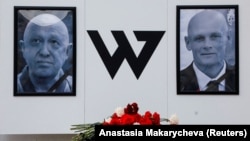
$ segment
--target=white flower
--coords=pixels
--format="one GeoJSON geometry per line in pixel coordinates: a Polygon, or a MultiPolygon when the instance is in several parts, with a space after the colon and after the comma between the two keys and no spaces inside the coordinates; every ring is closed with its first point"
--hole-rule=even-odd
{"type": "Polygon", "coordinates": [[[135,122],[135,123],[132,124],[134,125],[140,125],[140,123],[139,122],[135,122]]]}
{"type": "Polygon", "coordinates": [[[105,118],[105,122],[110,123],[110,121],[113,119],[110,117],[106,119],[105,118]]]}
{"type": "Polygon", "coordinates": [[[117,107],[115,110],[116,115],[119,117],[123,116],[125,112],[124,113],[124,108],[120,107],[117,107]]]}
{"type": "Polygon", "coordinates": [[[176,114],[175,114],[171,115],[171,117],[169,119],[170,126],[171,125],[175,125],[179,124],[179,120],[176,114]]]}

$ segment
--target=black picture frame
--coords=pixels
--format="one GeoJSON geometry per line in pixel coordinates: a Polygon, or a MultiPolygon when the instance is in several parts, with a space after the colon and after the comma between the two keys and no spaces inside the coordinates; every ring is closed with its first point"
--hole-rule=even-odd
{"type": "Polygon", "coordinates": [[[238,11],[239,5],[176,5],[176,20],[177,24],[176,33],[176,45],[177,47],[176,56],[177,64],[176,62],[177,74],[177,82],[177,95],[239,95],[239,18],[238,11]],[[186,42],[183,36],[187,36],[187,29],[189,21],[194,14],[202,10],[208,10],[206,9],[220,11],[225,17],[227,21],[228,26],[230,35],[230,42],[225,52],[225,58],[227,66],[229,66],[229,70],[233,70],[231,74],[227,74],[222,80],[224,85],[224,90],[216,91],[217,90],[211,91],[205,91],[205,87],[203,90],[200,90],[197,77],[192,65],[193,59],[193,55],[191,50],[186,48],[186,42]],[[229,75],[232,84],[230,86],[226,85],[230,82],[228,80],[229,75]],[[187,69],[184,71],[182,70],[187,69]]]}
{"type": "MultiPolygon", "coordinates": [[[[69,7],[35,6],[14,6],[14,66],[14,96],[76,96],[76,48],[77,50],[76,41],[77,37],[76,36],[76,7],[69,7]],[[64,56],[59,53],[60,58],[64,58],[65,62],[59,64],[63,64],[60,68],[61,73],[59,77],[62,81],[56,81],[57,84],[52,85],[49,90],[37,91],[34,88],[32,82],[28,77],[27,68],[25,73],[23,70],[27,65],[25,59],[24,59],[20,43],[20,40],[23,40],[24,32],[26,27],[28,23],[32,18],[36,16],[44,13],[53,15],[58,17],[60,19],[57,21],[62,21],[66,26],[68,33],[69,44],[65,44],[68,48],[64,56]],[[19,80],[19,73],[23,72],[23,76],[19,80]],[[22,89],[20,89],[20,83],[22,89]],[[69,57],[63,57],[68,56],[69,57]]],[[[56,40],[53,32],[51,38],[47,40],[39,37],[39,42],[43,41],[48,43],[59,44],[56,40]]],[[[45,62],[45,64],[46,65],[42,64],[44,68],[52,64],[46,64],[49,62],[45,62]]],[[[40,58],[41,62],[44,63],[45,59],[40,58]]],[[[40,87],[40,80],[38,86],[40,87]]],[[[47,26],[46,24],[41,26],[47,26]]],[[[49,33],[47,31],[43,33],[49,33]]],[[[47,52],[53,52],[52,50],[47,52]]],[[[28,67],[30,72],[30,68],[32,67],[28,67]]],[[[37,31],[36,29],[32,31],[37,31]]],[[[47,56],[52,56],[51,54],[47,56]]],[[[54,49],[54,53],[56,52],[54,49]]]]}

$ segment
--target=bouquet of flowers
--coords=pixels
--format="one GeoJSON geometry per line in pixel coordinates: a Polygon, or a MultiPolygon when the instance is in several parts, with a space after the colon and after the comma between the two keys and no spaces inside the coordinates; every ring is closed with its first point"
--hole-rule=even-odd
{"type": "Polygon", "coordinates": [[[169,119],[167,118],[160,118],[160,114],[156,112],[154,112],[146,111],[144,115],[138,113],[139,109],[138,104],[134,102],[135,103],[129,104],[124,108],[122,107],[117,107],[114,112],[112,116],[109,117],[102,122],[91,123],[89,124],[85,124],[71,125],[74,126],[70,129],[72,130],[76,130],[74,131],[79,134],[73,136],[72,141],[94,141],[95,139],[95,134],[94,136],[95,129],[95,125],[160,125],[161,122],[167,122],[171,125],[176,125],[180,122],[176,114],[172,115],[169,119]]]}

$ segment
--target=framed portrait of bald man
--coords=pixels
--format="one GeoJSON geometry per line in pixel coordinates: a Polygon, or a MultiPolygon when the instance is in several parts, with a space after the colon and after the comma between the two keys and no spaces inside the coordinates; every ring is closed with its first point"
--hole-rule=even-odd
{"type": "Polygon", "coordinates": [[[191,5],[193,6],[185,5],[178,5],[176,9],[177,19],[176,38],[177,52],[177,74],[177,95],[239,95],[239,45],[238,40],[239,42],[238,5],[191,5]]]}
{"type": "Polygon", "coordinates": [[[20,6],[15,6],[14,9],[14,96],[76,96],[76,22],[76,7],[42,7],[20,6]]]}

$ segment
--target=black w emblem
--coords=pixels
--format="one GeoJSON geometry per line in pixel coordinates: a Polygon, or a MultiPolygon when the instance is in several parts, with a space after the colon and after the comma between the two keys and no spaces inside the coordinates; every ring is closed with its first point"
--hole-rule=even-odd
{"type": "Polygon", "coordinates": [[[137,57],[132,48],[126,36],[123,31],[111,31],[113,36],[117,42],[118,46],[116,50],[112,56],[110,54],[101,37],[98,32],[99,31],[93,30],[87,30],[88,33],[100,56],[108,71],[112,79],[114,78],[116,74],[124,59],[126,59],[137,79],[139,79],[140,76],[149,60],[165,32],[166,31],[134,31],[134,33],[138,41],[146,41],[146,42],[141,51],[137,57]]]}

